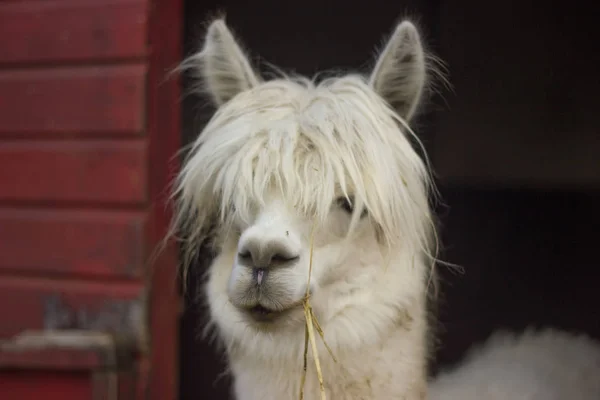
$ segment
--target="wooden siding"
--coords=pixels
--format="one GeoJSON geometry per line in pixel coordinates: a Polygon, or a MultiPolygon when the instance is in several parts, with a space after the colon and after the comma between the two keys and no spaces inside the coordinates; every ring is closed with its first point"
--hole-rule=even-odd
{"type": "MultiPolygon", "coordinates": [[[[177,323],[180,307],[176,286],[176,250],[170,245],[152,264],[154,251],[166,232],[170,217],[165,190],[178,165],[172,162],[180,143],[179,116],[180,89],[178,79],[168,79],[166,72],[182,59],[180,39],[182,5],[180,0],[27,0],[16,2],[0,2],[0,117],[0,253],[0,315],[11,316],[0,321],[0,341],[26,330],[73,329],[109,331],[134,338],[139,355],[137,361],[136,398],[168,400],[177,398],[177,323]],[[153,339],[150,350],[146,347],[149,334],[153,339]]],[[[89,393],[78,392],[76,377],[64,388],[89,399],[89,393]]],[[[16,388],[24,388],[17,375],[7,372],[16,388]]]]}

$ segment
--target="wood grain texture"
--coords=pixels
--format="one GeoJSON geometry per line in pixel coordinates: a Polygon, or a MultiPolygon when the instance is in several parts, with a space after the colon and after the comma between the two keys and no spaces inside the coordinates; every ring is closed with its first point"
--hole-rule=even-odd
{"type": "Polygon", "coordinates": [[[146,214],[141,212],[81,210],[29,209],[15,209],[5,208],[0,211],[0,269],[11,273],[61,276],[65,275],[85,277],[133,278],[142,276],[144,263],[146,259],[145,247],[146,214]]]}
{"type": "Polygon", "coordinates": [[[64,202],[107,203],[137,205],[143,204],[147,198],[147,154],[145,141],[141,139],[125,141],[118,140],[92,141],[22,141],[0,142],[0,202],[9,202],[13,203],[25,201],[38,203],[51,202],[64,202]]]}
{"type": "Polygon", "coordinates": [[[0,41],[0,63],[30,63],[116,60],[126,58],[140,58],[146,55],[147,0],[112,0],[98,1],[62,0],[57,1],[43,0],[44,1],[0,2],[0,37],[11,39],[0,41]]]}
{"type": "Polygon", "coordinates": [[[130,65],[52,68],[13,70],[5,70],[0,73],[0,137],[32,133],[37,134],[43,133],[48,134],[57,133],[62,135],[83,136],[92,133],[104,133],[131,136],[143,133],[145,114],[145,85],[146,67],[143,63],[130,65]]]}

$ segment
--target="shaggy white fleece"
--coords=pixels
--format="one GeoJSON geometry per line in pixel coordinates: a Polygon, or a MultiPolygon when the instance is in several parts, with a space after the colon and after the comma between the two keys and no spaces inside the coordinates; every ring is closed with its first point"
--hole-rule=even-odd
{"type": "Polygon", "coordinates": [[[515,335],[508,333],[496,333],[483,346],[473,349],[460,366],[447,372],[442,372],[429,386],[429,400],[600,400],[600,344],[583,335],[574,335],[554,330],[546,330],[539,332],[529,331],[521,335],[515,335]]]}

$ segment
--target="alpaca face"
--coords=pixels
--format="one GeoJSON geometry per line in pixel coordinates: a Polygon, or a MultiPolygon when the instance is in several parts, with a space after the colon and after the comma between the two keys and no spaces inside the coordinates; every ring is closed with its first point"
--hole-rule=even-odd
{"type": "Polygon", "coordinates": [[[313,306],[323,324],[328,324],[329,339],[334,346],[358,346],[364,341],[376,340],[377,335],[392,326],[411,300],[399,305],[398,294],[414,300],[422,293],[417,283],[421,278],[421,268],[387,268],[391,256],[397,264],[412,265],[427,249],[431,225],[428,200],[428,175],[425,165],[411,146],[408,123],[418,105],[425,82],[425,58],[416,28],[409,21],[399,24],[380,56],[369,78],[353,75],[331,78],[317,84],[305,79],[282,78],[264,82],[255,71],[223,21],[217,20],[210,25],[202,51],[188,60],[186,65],[197,67],[204,85],[219,108],[198,138],[179,176],[177,223],[187,235],[185,247],[192,254],[210,222],[217,226],[214,233],[219,253],[210,268],[207,291],[212,318],[225,342],[231,345],[255,341],[267,331],[268,336],[293,332],[294,343],[303,333],[302,301],[308,291],[313,306]],[[361,321],[362,333],[355,325],[353,335],[347,335],[348,325],[342,321],[353,313],[353,321],[361,321]]]}

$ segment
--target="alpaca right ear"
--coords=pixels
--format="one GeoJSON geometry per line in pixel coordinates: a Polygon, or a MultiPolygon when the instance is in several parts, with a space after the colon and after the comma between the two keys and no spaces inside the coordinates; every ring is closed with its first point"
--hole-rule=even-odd
{"type": "Polygon", "coordinates": [[[201,52],[195,58],[200,60],[199,70],[204,84],[217,106],[224,104],[239,93],[250,89],[260,84],[260,77],[253,69],[248,58],[236,41],[233,35],[226,25],[224,19],[216,19],[209,26],[201,52]]]}
{"type": "Polygon", "coordinates": [[[425,55],[417,28],[410,21],[403,21],[397,27],[381,53],[371,74],[370,83],[374,90],[395,109],[399,116],[408,121],[413,116],[418,105],[425,85],[426,77],[425,55]]]}

